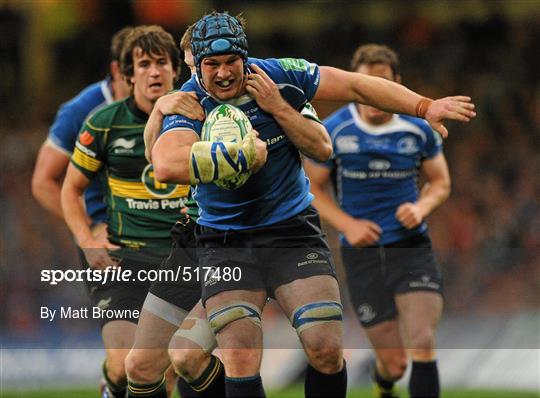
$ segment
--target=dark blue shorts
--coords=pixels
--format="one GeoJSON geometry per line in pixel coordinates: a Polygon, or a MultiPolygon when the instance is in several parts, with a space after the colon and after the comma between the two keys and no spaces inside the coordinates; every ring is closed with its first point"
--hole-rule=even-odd
{"type": "Polygon", "coordinates": [[[269,297],[273,297],[276,288],[298,279],[302,279],[317,275],[330,275],[335,277],[335,271],[330,250],[324,238],[317,211],[311,206],[299,214],[281,222],[268,226],[246,230],[228,231],[197,225],[196,233],[199,261],[199,267],[204,274],[202,282],[203,302],[210,297],[224,291],[259,289],[265,289],[269,297]]]}
{"type": "Polygon", "coordinates": [[[396,318],[397,312],[394,299],[395,295],[415,291],[430,291],[442,294],[442,277],[439,265],[434,255],[429,237],[425,233],[386,245],[360,248],[341,247],[342,259],[347,272],[347,279],[351,300],[361,323],[365,328],[384,321],[396,318]]]}

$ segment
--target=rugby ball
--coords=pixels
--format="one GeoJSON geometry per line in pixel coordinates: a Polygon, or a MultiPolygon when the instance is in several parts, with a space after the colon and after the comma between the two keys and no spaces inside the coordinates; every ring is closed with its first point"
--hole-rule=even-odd
{"type": "MultiPolygon", "coordinates": [[[[235,106],[227,104],[221,104],[215,108],[208,114],[202,127],[201,140],[215,142],[233,142],[240,143],[243,139],[252,129],[251,123],[245,113],[235,106]]],[[[221,179],[214,181],[217,186],[229,190],[234,190],[244,185],[251,175],[251,170],[234,176],[221,179]]]]}

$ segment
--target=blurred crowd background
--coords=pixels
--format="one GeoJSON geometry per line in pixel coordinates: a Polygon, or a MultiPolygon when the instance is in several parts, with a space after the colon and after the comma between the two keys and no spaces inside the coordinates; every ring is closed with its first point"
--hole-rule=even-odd
{"type": "MultiPolygon", "coordinates": [[[[161,24],[179,40],[186,26],[214,8],[245,15],[251,55],[258,57],[301,57],[320,64],[347,68],[351,54],[357,46],[370,42],[385,43],[400,53],[404,85],[432,98],[458,94],[470,94],[477,106],[478,117],[470,124],[447,123],[451,135],[444,145],[453,178],[452,196],[429,220],[431,235],[444,271],[446,287],[446,313],[473,315],[540,311],[540,81],[540,3],[536,0],[358,1],[270,1],[68,0],[0,0],[0,214],[1,220],[0,331],[19,336],[37,336],[44,326],[38,315],[40,305],[83,302],[87,299],[80,285],[68,284],[53,289],[38,281],[41,268],[77,268],[73,241],[63,222],[46,213],[33,199],[30,190],[30,180],[37,151],[45,138],[58,106],[75,95],[85,86],[105,77],[110,36],[124,25],[161,24]]],[[[321,117],[326,116],[340,104],[315,103],[321,117]]],[[[333,245],[337,248],[335,233],[328,231],[333,245]]],[[[181,81],[188,77],[185,67],[181,81]]]]}

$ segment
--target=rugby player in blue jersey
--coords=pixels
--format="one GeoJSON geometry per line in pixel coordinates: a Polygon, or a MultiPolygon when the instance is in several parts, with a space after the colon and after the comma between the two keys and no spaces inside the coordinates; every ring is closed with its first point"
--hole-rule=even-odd
{"type": "MultiPolygon", "coordinates": [[[[32,193],[35,198],[46,210],[59,217],[64,218],[60,202],[60,195],[62,183],[67,168],[81,127],[88,116],[99,109],[114,102],[128,97],[131,91],[120,70],[120,56],[126,38],[131,31],[132,27],[125,27],[114,35],[111,41],[110,55],[109,74],[106,78],[87,87],[75,97],[61,106],[51,127],[47,138],[39,151],[32,179],[32,193]]],[[[104,244],[108,246],[106,226],[106,205],[103,199],[102,189],[98,179],[95,179],[84,192],[85,206],[87,217],[87,222],[90,227],[95,238],[104,244]]],[[[114,352],[107,354],[106,379],[118,384],[123,375],[123,357],[113,358],[114,352]]],[[[115,346],[114,337],[103,334],[103,338],[106,346],[115,346]]],[[[87,263],[83,253],[78,247],[78,253],[82,262],[87,263]]]]}
{"type": "MultiPolygon", "coordinates": [[[[305,391],[307,396],[344,396],[346,392],[346,370],[342,355],[342,308],[329,249],[323,238],[317,213],[311,206],[312,196],[302,167],[300,153],[317,161],[326,161],[332,153],[330,139],[325,129],[314,120],[307,126],[299,121],[311,98],[369,103],[387,110],[426,117],[443,135],[448,134],[441,121],[446,118],[468,121],[474,115],[469,97],[451,97],[435,101],[424,98],[400,85],[386,80],[348,72],[295,59],[263,59],[247,58],[247,38],[239,21],[225,13],[214,12],[200,19],[194,27],[192,47],[197,73],[181,90],[195,92],[202,107],[208,112],[222,102],[233,103],[246,113],[257,133],[248,134],[241,143],[221,145],[227,156],[216,156],[215,143],[199,141],[203,121],[174,114],[165,118],[162,132],[151,152],[157,179],[165,182],[190,183],[196,186],[194,196],[201,209],[195,236],[201,252],[198,265],[213,270],[203,282],[203,296],[209,321],[217,336],[226,370],[227,396],[265,396],[259,372],[262,338],[260,315],[268,294],[275,297],[297,330],[309,360],[305,391]],[[247,171],[257,172],[240,189],[229,191],[219,188],[213,181],[247,171]],[[219,271],[235,265],[241,266],[242,273],[240,281],[228,281],[218,276],[219,271]],[[225,158],[237,162],[233,167],[225,158]],[[204,163],[211,164],[208,168],[198,166],[204,163]]],[[[152,112],[145,133],[150,138],[155,134],[153,118],[161,118],[152,112]]]]}
{"type": "MultiPolygon", "coordinates": [[[[171,230],[172,248],[168,257],[161,265],[161,270],[176,272],[179,266],[184,272],[177,281],[165,280],[157,280],[151,286],[142,308],[132,349],[126,358],[126,371],[128,378],[128,397],[162,398],[167,396],[163,377],[170,365],[168,351],[169,343],[175,347],[175,353],[182,356],[174,365],[176,372],[181,376],[178,380],[178,391],[182,397],[219,397],[225,395],[224,374],[223,366],[219,359],[211,354],[216,345],[215,338],[206,320],[206,313],[200,302],[201,289],[195,273],[196,263],[195,244],[193,231],[198,214],[196,203],[190,198],[185,204],[183,211],[187,217],[181,217],[171,230]]],[[[182,93],[183,95],[165,95],[159,98],[154,106],[158,106],[162,109],[175,108],[186,112],[190,112],[191,93],[182,93]]],[[[184,53],[184,62],[194,74],[195,69],[191,48],[191,39],[192,25],[186,29],[180,41],[180,48],[184,53]]]]}
{"type": "MultiPolygon", "coordinates": [[[[41,148],[38,155],[32,179],[32,193],[36,200],[47,210],[58,217],[63,218],[60,202],[61,184],[77,139],[79,131],[85,119],[93,112],[106,105],[129,96],[130,90],[120,71],[120,54],[125,38],[132,28],[127,26],[114,35],[111,42],[110,55],[109,74],[106,78],[87,87],[75,97],[61,106],[57,113],[53,124],[50,128],[48,136],[41,148]]],[[[94,230],[100,230],[102,238],[106,236],[103,222],[106,218],[106,206],[102,197],[102,191],[97,179],[85,192],[85,202],[90,224],[94,225],[94,230]]]]}
{"type": "MultiPolygon", "coordinates": [[[[440,388],[434,350],[436,329],[443,307],[440,269],[433,254],[424,219],[446,200],[450,192],[450,178],[439,135],[422,119],[385,112],[367,105],[350,102],[323,121],[331,136],[334,149],[333,159],[323,165],[308,161],[305,165],[315,197],[314,204],[321,216],[341,233],[342,257],[346,269],[350,295],[358,317],[375,350],[376,362],[373,376],[378,397],[398,397],[394,382],[402,377],[407,367],[407,348],[412,360],[412,369],[409,387],[411,397],[438,397],[440,388]],[[333,172],[336,176],[338,206],[329,190],[333,172]],[[417,186],[419,172],[425,177],[426,183],[419,192],[417,186]]],[[[400,82],[398,55],[386,46],[370,44],[359,47],[354,54],[351,65],[353,71],[394,81],[400,82]]]]}

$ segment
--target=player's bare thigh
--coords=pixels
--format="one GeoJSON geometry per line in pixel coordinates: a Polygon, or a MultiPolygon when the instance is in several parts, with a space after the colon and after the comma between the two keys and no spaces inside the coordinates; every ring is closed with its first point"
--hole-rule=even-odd
{"type": "MultiPolygon", "coordinates": [[[[342,321],[330,321],[319,323],[300,331],[299,335],[311,365],[321,371],[328,373],[334,373],[340,370],[342,365],[342,342],[343,328],[342,321]]],[[[285,313],[290,319],[299,308],[314,303],[341,303],[337,279],[328,275],[318,275],[302,279],[298,279],[277,288],[275,292],[275,297],[285,313]]]]}
{"type": "Polygon", "coordinates": [[[395,295],[395,300],[398,311],[401,328],[405,347],[409,350],[413,359],[424,360],[428,360],[433,359],[434,355],[435,341],[435,333],[442,314],[443,306],[443,300],[441,294],[434,292],[420,291],[395,295]]]}
{"type": "Polygon", "coordinates": [[[108,377],[114,382],[120,384],[126,381],[124,362],[134,341],[135,337],[136,324],[123,320],[118,321],[112,321],[105,324],[102,329],[102,337],[106,353],[106,362],[108,377]]]}
{"type": "Polygon", "coordinates": [[[407,354],[403,346],[403,342],[401,337],[400,326],[397,320],[393,319],[384,321],[368,327],[363,327],[374,349],[377,361],[377,369],[382,376],[390,380],[395,380],[401,378],[406,369],[407,361],[407,354]]]}

